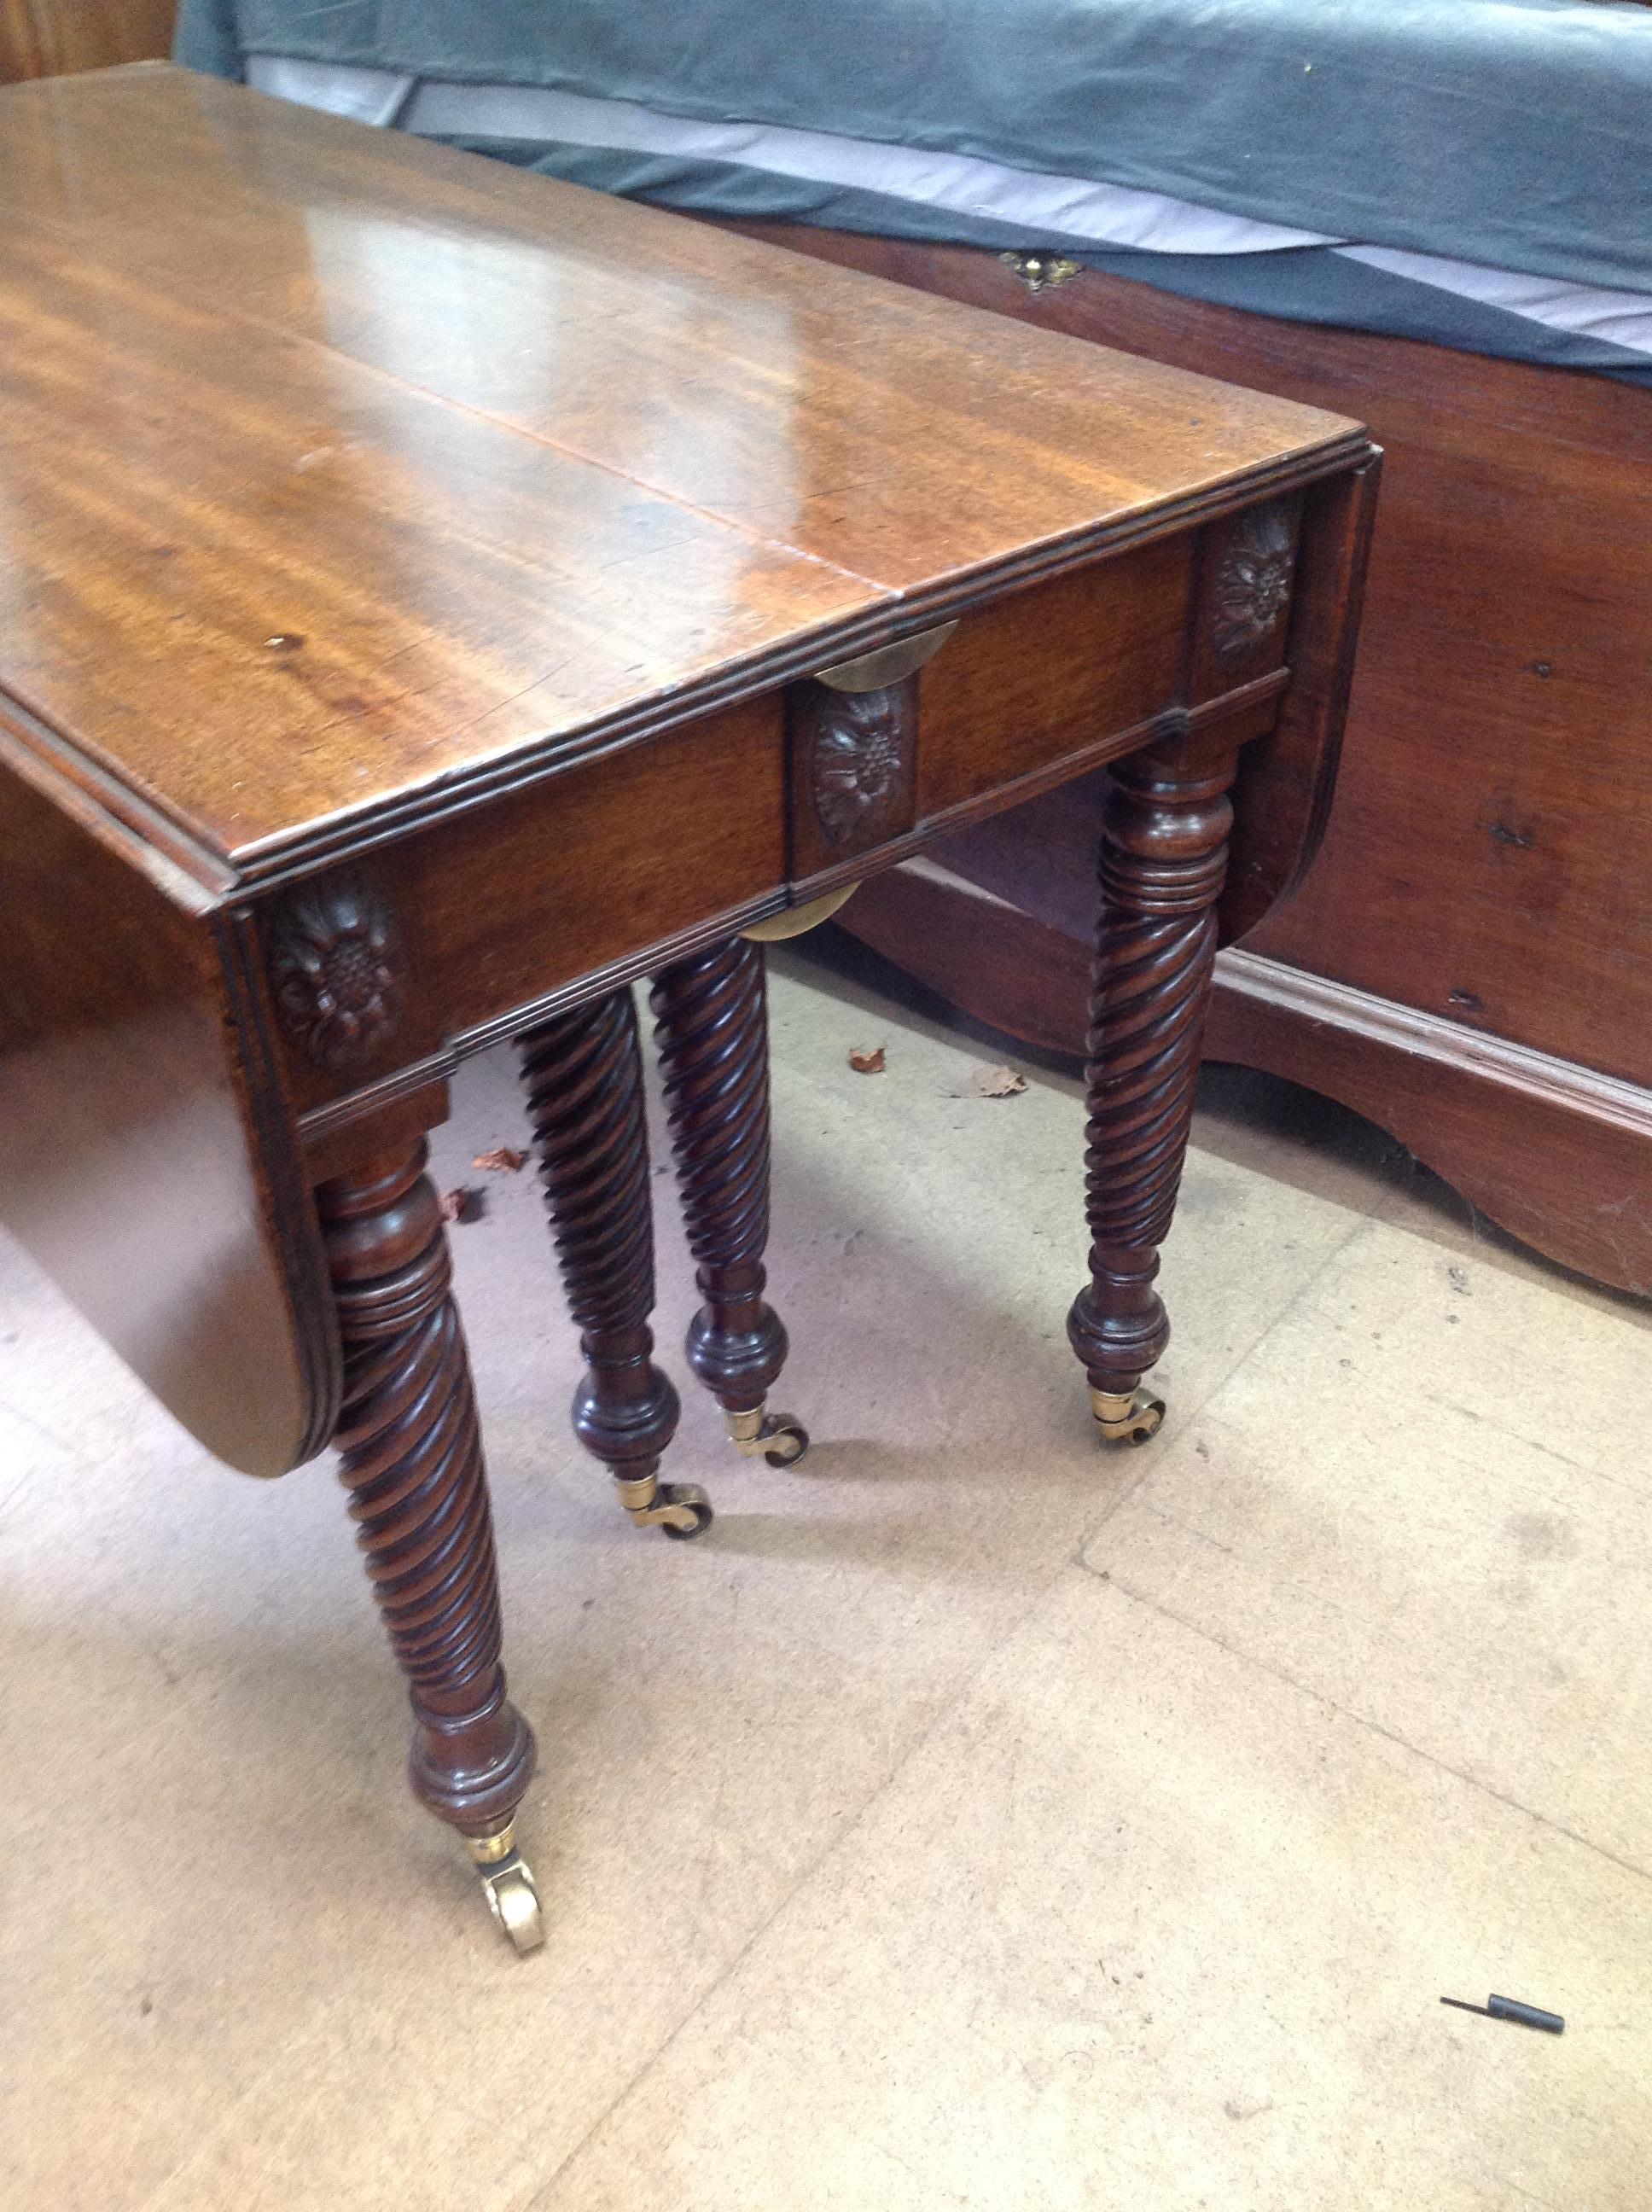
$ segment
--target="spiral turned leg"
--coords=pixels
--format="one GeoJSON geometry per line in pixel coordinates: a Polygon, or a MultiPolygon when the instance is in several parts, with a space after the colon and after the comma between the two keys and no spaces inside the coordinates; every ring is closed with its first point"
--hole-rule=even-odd
{"type": "Polygon", "coordinates": [[[652,1209],[640,1049],[635,1007],[629,988],[545,1023],[520,1039],[519,1048],[545,1199],[570,1312],[580,1328],[588,1369],[573,1404],[574,1426],[580,1443],[611,1469],[622,1504],[634,1522],[680,1538],[698,1534],[712,1520],[710,1504],[697,1486],[659,1484],[659,1462],[677,1427],[681,1407],[674,1386],[652,1360],[653,1340],[647,1321],[654,1299],[652,1209]]]}
{"type": "Polygon", "coordinates": [[[760,945],[737,937],[679,962],[655,978],[651,994],[672,1146],[685,1221],[704,1303],[688,1330],[687,1355],[695,1374],[722,1406],[731,1439],[744,1455],[762,1455],[774,1467],[794,1464],[807,1449],[808,1434],[792,1416],[767,1412],[765,1403],[789,1349],[786,1328],[763,1297],[769,1188],[769,1099],[764,957],[760,945]]]}
{"type": "Polygon", "coordinates": [[[1148,749],[1116,763],[1103,825],[1100,865],[1102,902],[1087,1041],[1087,1196],[1090,1279],[1069,1313],[1068,1338],[1087,1371],[1093,1412],[1103,1439],[1142,1443],[1157,1430],[1164,1403],[1139,1389],[1144,1374],[1163,1354],[1169,1322],[1155,1288],[1159,1247],[1171,1223],[1187,1141],[1217,939],[1216,905],[1225,876],[1235,752],[1187,739],[1148,749]]]}
{"type": "Polygon", "coordinates": [[[320,1185],[317,1191],[342,1339],[345,1381],[336,1443],[361,1548],[394,1652],[408,1680],[416,1725],[409,1771],[419,1799],[466,1837],[495,1916],[519,1952],[537,1947],[544,1935],[532,1876],[513,1847],[513,1817],[533,1771],[536,1747],[530,1727],[507,1699],[501,1656],[501,1609],[481,1439],[437,1195],[424,1170],[423,1143],[320,1185]]]}

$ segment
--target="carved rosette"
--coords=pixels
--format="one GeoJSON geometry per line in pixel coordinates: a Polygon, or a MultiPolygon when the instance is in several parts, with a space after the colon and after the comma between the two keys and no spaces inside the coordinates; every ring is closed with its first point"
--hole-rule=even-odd
{"type": "Polygon", "coordinates": [[[334,1072],[364,1061],[397,1031],[400,1018],[400,950],[393,922],[380,901],[359,883],[343,880],[296,892],[280,913],[272,933],[270,966],[276,1002],[283,1027],[311,1061],[334,1072]]]}
{"type": "Polygon", "coordinates": [[[1284,506],[1274,504],[1254,510],[1241,517],[1230,536],[1218,569],[1214,592],[1214,642],[1218,653],[1230,657],[1254,646],[1277,626],[1289,602],[1295,559],[1290,518],[1284,506]]]}
{"type": "Polygon", "coordinates": [[[910,680],[884,688],[853,693],[821,685],[810,686],[809,711],[813,727],[809,783],[814,810],[824,840],[833,847],[860,846],[894,826],[909,778],[915,732],[916,684],[910,680]]]}

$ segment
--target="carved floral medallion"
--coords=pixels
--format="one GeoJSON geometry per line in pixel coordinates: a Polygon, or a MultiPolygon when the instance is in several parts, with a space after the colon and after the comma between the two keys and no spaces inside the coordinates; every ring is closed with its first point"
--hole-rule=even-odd
{"type": "Polygon", "coordinates": [[[1285,507],[1272,504],[1244,515],[1236,526],[1222,558],[1214,592],[1214,642],[1218,654],[1231,655],[1254,645],[1275,627],[1289,602],[1294,561],[1291,525],[1285,507]]]}
{"type": "Polygon", "coordinates": [[[908,772],[914,687],[909,682],[859,693],[829,691],[817,686],[814,701],[815,729],[811,758],[812,799],[823,836],[833,846],[858,842],[880,830],[902,795],[908,772]]]}
{"type": "Polygon", "coordinates": [[[283,908],[271,936],[270,976],[283,1027],[313,1062],[331,1071],[347,1067],[367,1059],[396,1031],[399,1019],[399,948],[393,923],[380,902],[361,884],[346,881],[298,892],[283,908]]]}

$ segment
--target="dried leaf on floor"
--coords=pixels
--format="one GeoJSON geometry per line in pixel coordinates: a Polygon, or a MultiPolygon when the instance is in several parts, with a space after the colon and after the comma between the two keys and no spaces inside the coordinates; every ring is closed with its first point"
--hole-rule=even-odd
{"type": "Polygon", "coordinates": [[[518,1172],[525,1165],[528,1157],[526,1152],[504,1144],[473,1157],[472,1165],[475,1169],[495,1172],[518,1172]]]}
{"type": "Polygon", "coordinates": [[[482,1218],[485,1211],[485,1194],[481,1191],[467,1186],[459,1186],[444,1193],[439,1201],[442,1219],[448,1224],[467,1224],[482,1218]]]}
{"type": "Polygon", "coordinates": [[[871,1075],[884,1072],[885,1067],[885,1049],[882,1046],[868,1050],[852,1048],[848,1055],[849,1066],[856,1073],[871,1075]]]}
{"type": "Polygon", "coordinates": [[[969,1091],[975,1095],[992,1098],[1010,1097],[1024,1091],[1027,1086],[1025,1078],[1007,1066],[981,1066],[971,1071],[969,1079],[969,1091]]]}

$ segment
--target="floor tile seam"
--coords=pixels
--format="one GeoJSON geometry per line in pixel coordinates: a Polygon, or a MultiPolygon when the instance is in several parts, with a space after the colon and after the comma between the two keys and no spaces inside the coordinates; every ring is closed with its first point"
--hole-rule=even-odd
{"type": "Polygon", "coordinates": [[[309,2032],[328,2001],[318,1994],[301,2021],[285,2037],[281,2051],[271,2054],[267,2064],[255,2072],[205,2135],[196,2134],[185,2151],[155,2188],[131,2209],[131,2212],[167,2212],[167,2203],[175,2188],[186,2181],[191,2168],[203,2165],[230,2133],[234,2121],[276,2075],[290,2069],[292,2048],[309,2032]]]}
{"type": "MultiPolygon", "coordinates": [[[[532,2182],[526,2191],[495,2208],[496,2212],[531,2212],[581,2155],[608,2120],[645,2080],[802,1892],[812,1883],[836,1851],[848,1845],[884,1796],[946,1721],[965,1702],[978,1677],[1042,1605],[1071,1565],[1083,1565],[1078,1554],[1068,1550],[999,1636],[990,1640],[954,1696],[906,1747],[847,1824],[830,1838],[768,1914],[697,1996],[549,2174],[532,2182]]],[[[1371,1222],[1361,1215],[1256,1340],[1206,1393],[1190,1418],[1196,1418],[1281,1325],[1319,1278],[1371,1222]]],[[[287,2061],[283,2053],[247,2085],[207,2142],[194,2145],[143,2203],[137,2212],[165,2212],[165,2198],[191,2166],[227,2134],[234,2115],[287,2061]]],[[[1149,1480],[1152,1470],[1143,1469],[1079,1539],[1079,1551],[1149,1480]]],[[[320,2008],[320,1999],[297,2033],[307,2033],[320,2008]]]]}
{"type": "Polygon", "coordinates": [[[1240,1664],[1264,1674],[1309,1698],[1347,1723],[1385,1741],[1635,1878],[1652,1883],[1652,1869],[1629,1858],[1545,1814],[1376,1721],[1345,1705],[1325,1691],[1255,1653],[1247,1651],[1201,1623],[1121,1581],[1114,1570],[1098,1571],[1076,1561],[1080,1571],[1157,1616],[1184,1628],[1240,1664]]]}
{"type": "MultiPolygon", "coordinates": [[[[205,2136],[197,2135],[151,2191],[131,2208],[131,2212],[165,2212],[172,2191],[186,2181],[191,2169],[203,2164],[230,2135],[237,2115],[253,2103],[271,2080],[291,2068],[291,2051],[312,2033],[335,2000],[334,1993],[319,1990],[264,2066],[255,2069],[205,2136]]],[[[149,1735],[174,1723],[182,1699],[168,1704],[166,1711],[127,1741],[141,1744],[149,1735]]],[[[261,1671],[256,1660],[250,1660],[218,1679],[224,1683],[261,1671]]],[[[200,1686],[203,1693],[211,1685],[204,1680],[200,1686]]],[[[393,1899],[385,1909],[394,1911],[393,1899]]]]}
{"type": "Polygon", "coordinates": [[[1417,1392],[1419,1401],[1453,1413],[1556,1463],[1570,1473],[1601,1481],[1642,1502],[1652,1503],[1646,1487],[1612,1473],[1588,1460],[1575,1458],[1550,1443],[1509,1425],[1493,1414],[1473,1408],[1424,1387],[1417,1392]]]}
{"type": "MultiPolygon", "coordinates": [[[[1242,1550],[1237,1545],[1226,1543],[1180,1514],[1173,1512],[1154,1499],[1144,1497],[1142,1505],[1158,1522],[1235,1561],[1242,1571],[1306,1601],[1311,1606],[1334,1613],[1338,1619],[1370,1632],[1393,1645],[1389,1619],[1349,1607],[1326,1595],[1297,1576],[1282,1571],[1242,1550]]],[[[1093,1545],[1094,1538],[1088,1539],[1083,1551],[1075,1556],[1075,1563],[1101,1580],[1117,1580],[1117,1570],[1110,1565],[1103,1567],[1092,1565],[1088,1555],[1093,1545]]],[[[1152,1606],[1160,1602],[1121,1583],[1127,1596],[1152,1606]]],[[[1097,1535],[1111,1522],[1112,1515],[1098,1527],[1097,1535]]],[[[1183,1618],[1167,1607],[1167,1618],[1183,1618]]],[[[1358,1717],[1345,1708],[1337,1707],[1351,1718],[1358,1717]]],[[[1622,1562],[1613,1559],[1612,1565],[1619,1565],[1622,1562]]],[[[1315,1690],[1315,1695],[1325,1694],[1315,1690]]]]}
{"type": "MultiPolygon", "coordinates": [[[[549,2191],[649,2070],[689,2027],[720,1987],[839,1848],[847,1843],[912,1759],[970,1691],[978,1675],[1043,1601],[1069,1564],[1065,1554],[1000,1637],[993,1640],[958,1687],[957,1697],[917,1734],[867,1796],[849,1821],[826,1842],[770,1911],[692,2001],[549,2175],[536,2179],[526,2191],[494,2207],[492,2212],[528,2212],[544,2191],[549,2191]]],[[[167,2196],[231,2132],[236,2114],[260,2094],[266,2082],[290,2064],[289,2048],[312,2031],[328,2000],[320,1995],[287,2038],[283,2051],[252,2077],[205,2140],[195,2142],[133,2212],[166,2212],[167,2196]]]]}
{"type": "MultiPolygon", "coordinates": [[[[1294,1314],[1297,1308],[1362,1232],[1374,1226],[1370,1216],[1357,1216],[1334,1247],[1302,1282],[1273,1318],[1198,1399],[1180,1425],[1170,1443],[1180,1442],[1294,1314]]],[[[1081,1533],[1076,1559],[1082,1562],[1082,1554],[1126,1501],[1149,1487],[1163,1468],[1163,1452],[1154,1453],[1151,1443],[1142,1449],[1151,1455],[1150,1461],[1098,1518],[1081,1533]]]]}
{"type": "MultiPolygon", "coordinates": [[[[1236,1562],[1242,1570],[1271,1584],[1298,1595],[1354,1626],[1386,1638],[1388,1624],[1380,1617],[1357,1611],[1323,1595],[1297,1577],[1257,1561],[1236,1545],[1221,1540],[1182,1516],[1171,1511],[1151,1498],[1143,1498],[1142,1504],[1160,1523],[1236,1562]]],[[[1100,1579],[1116,1579],[1116,1570],[1110,1565],[1103,1568],[1092,1567],[1087,1556],[1081,1556],[1077,1562],[1100,1579]]],[[[1148,1603],[1156,1602],[1125,1585],[1127,1595],[1148,1603]]]]}
{"type": "Polygon", "coordinates": [[[58,1431],[52,1425],[26,1408],[8,1395],[0,1394],[0,1424],[13,1423],[29,1431],[36,1437],[71,1459],[78,1471],[89,1476],[95,1473],[95,1463],[81,1443],[58,1431]]]}
{"type": "Polygon", "coordinates": [[[826,1843],[763,1919],[649,2054],[550,2174],[534,2182],[526,2192],[486,2209],[489,2212],[539,2212],[563,2176],[568,2172],[610,2118],[693,2026],[707,2007],[804,1892],[811,1886],[837,1853],[847,1848],[898,1781],[968,1699],[983,1673],[1027,1624],[1069,1571],[1072,1555],[1065,1553],[999,1636],[990,1638],[965,1676],[956,1685],[955,1693],[914,1735],[851,1817],[826,1843]]]}

